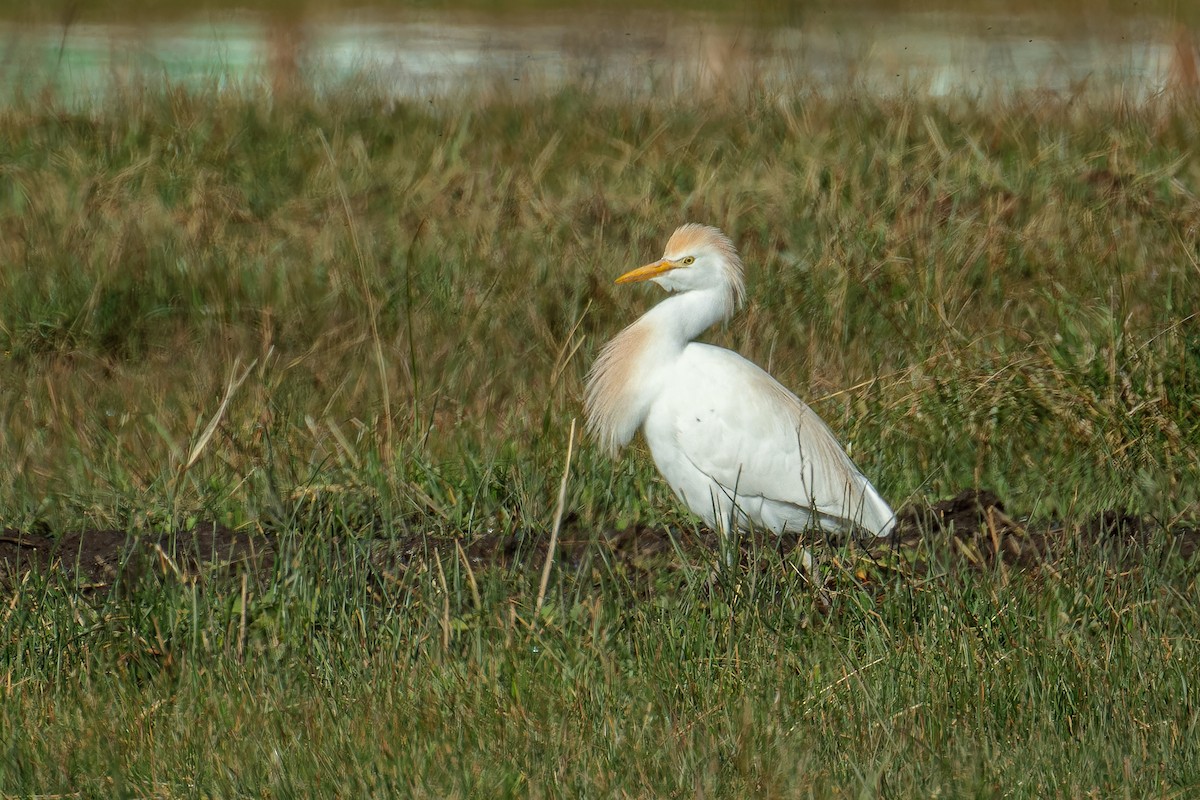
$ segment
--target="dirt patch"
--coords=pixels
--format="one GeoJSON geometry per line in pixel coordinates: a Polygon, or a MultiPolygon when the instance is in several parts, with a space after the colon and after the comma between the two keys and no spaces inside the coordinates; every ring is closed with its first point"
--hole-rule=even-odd
{"type": "Polygon", "coordinates": [[[1200,529],[1194,521],[1167,523],[1114,511],[1105,511],[1076,524],[1067,524],[1054,520],[1034,522],[1017,520],[1007,515],[1003,502],[989,490],[972,489],[961,492],[953,498],[925,506],[910,505],[897,513],[897,528],[891,542],[872,546],[926,551],[929,557],[950,565],[993,566],[998,563],[1025,568],[1056,561],[1073,553],[1087,553],[1091,556],[1133,563],[1176,555],[1191,560],[1200,544],[1200,529]]]}
{"type": "MultiPolygon", "coordinates": [[[[789,554],[802,544],[819,551],[833,547],[921,575],[939,569],[989,569],[998,565],[1030,571],[1080,552],[1130,565],[1173,556],[1192,559],[1200,546],[1200,527],[1194,522],[1165,523],[1109,510],[1074,526],[1052,521],[1031,523],[1009,516],[1000,498],[990,491],[972,489],[937,503],[904,507],[898,514],[896,532],[888,539],[849,542],[808,535],[745,535],[739,542],[743,558],[789,554]]],[[[61,535],[11,530],[0,531],[0,588],[10,591],[34,574],[51,574],[87,592],[132,585],[147,578],[197,582],[249,572],[261,576],[272,571],[280,540],[272,533],[246,532],[204,522],[194,528],[173,533],[132,535],[118,530],[67,531],[61,535]]],[[[685,563],[711,563],[722,544],[717,534],[707,530],[634,527],[623,529],[586,529],[568,515],[559,540],[556,561],[565,568],[575,568],[591,559],[642,572],[685,563]]],[[[374,566],[389,573],[435,557],[465,558],[473,569],[539,567],[545,559],[549,537],[540,531],[492,533],[458,540],[414,534],[365,541],[367,554],[374,566]]]]}
{"type": "Polygon", "coordinates": [[[86,591],[133,583],[149,575],[158,574],[185,582],[201,580],[214,575],[268,567],[274,558],[275,548],[272,538],[253,535],[209,523],[201,523],[194,528],[170,534],[150,534],[134,535],[118,530],[97,530],[69,531],[58,537],[5,529],[0,535],[0,586],[11,588],[33,573],[57,573],[86,591]]]}

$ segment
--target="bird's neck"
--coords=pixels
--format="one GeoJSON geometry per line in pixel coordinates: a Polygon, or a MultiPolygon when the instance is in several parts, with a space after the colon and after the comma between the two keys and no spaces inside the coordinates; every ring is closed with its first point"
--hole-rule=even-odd
{"type": "Polygon", "coordinates": [[[690,291],[671,295],[643,315],[640,322],[652,327],[658,346],[670,349],[680,349],[714,324],[727,318],[732,312],[733,301],[728,292],[716,289],[690,291]]]}
{"type": "Polygon", "coordinates": [[[667,377],[667,367],[679,358],[687,344],[706,329],[732,312],[734,303],[732,294],[718,290],[696,290],[669,296],[620,333],[604,348],[589,377],[586,400],[589,428],[612,453],[626,444],[643,423],[653,400],[658,396],[667,377]]]}

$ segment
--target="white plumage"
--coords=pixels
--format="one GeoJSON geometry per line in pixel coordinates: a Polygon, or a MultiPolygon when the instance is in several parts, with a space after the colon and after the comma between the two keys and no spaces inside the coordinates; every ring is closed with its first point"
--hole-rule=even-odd
{"type": "Polygon", "coordinates": [[[606,344],[589,376],[585,400],[589,430],[614,455],[641,427],[657,468],[682,502],[708,524],[721,531],[752,525],[775,531],[800,531],[814,524],[833,532],[861,528],[884,537],[894,528],[894,512],[847,456],[828,427],[807,405],[759,367],[730,350],[691,341],[700,333],[735,312],[743,295],[742,264],[731,241],[716,228],[689,223],[674,231],[662,259],[622,275],[616,283],[650,280],[673,293],[606,344]]]}

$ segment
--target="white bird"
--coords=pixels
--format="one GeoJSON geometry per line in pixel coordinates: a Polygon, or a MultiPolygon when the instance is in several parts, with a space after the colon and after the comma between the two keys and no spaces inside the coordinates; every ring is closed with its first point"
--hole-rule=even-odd
{"type": "Polygon", "coordinates": [[[740,306],[744,294],[743,266],[731,240],[715,227],[686,223],[672,234],[661,259],[619,276],[617,284],[648,280],[673,293],[607,343],[589,374],[585,402],[589,430],[613,456],[642,429],[657,468],[680,500],[707,524],[725,535],[736,527],[801,532],[814,524],[830,531],[864,530],[886,537],[896,524],[891,508],[848,457],[827,425],[801,400],[758,366],[732,351],[692,340],[715,323],[726,319],[740,306]]]}

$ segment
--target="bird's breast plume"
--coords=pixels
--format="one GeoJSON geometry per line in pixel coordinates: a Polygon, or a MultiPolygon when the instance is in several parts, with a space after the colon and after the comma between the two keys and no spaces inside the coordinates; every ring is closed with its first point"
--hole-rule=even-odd
{"type": "Polygon", "coordinates": [[[640,361],[646,350],[651,333],[647,325],[634,323],[619,334],[603,348],[588,377],[585,398],[585,406],[588,430],[610,454],[614,454],[631,440],[644,419],[648,403],[644,396],[645,388],[638,379],[641,371],[640,361]]]}

